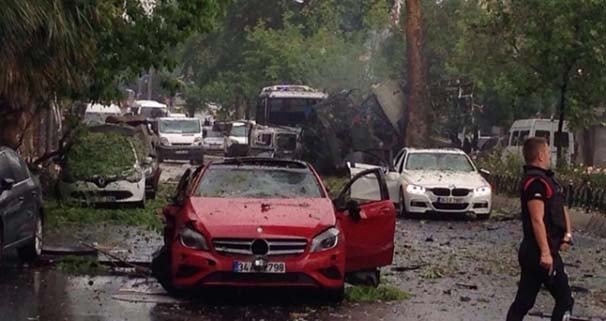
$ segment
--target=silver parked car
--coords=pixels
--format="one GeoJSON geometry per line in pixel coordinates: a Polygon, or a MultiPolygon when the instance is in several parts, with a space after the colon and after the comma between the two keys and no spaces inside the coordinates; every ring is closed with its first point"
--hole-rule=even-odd
{"type": "MultiPolygon", "coordinates": [[[[492,201],[492,188],[482,175],[489,172],[478,170],[472,160],[462,151],[458,149],[422,149],[404,148],[398,153],[393,162],[393,168],[386,173],[386,177],[390,198],[399,206],[401,214],[405,216],[412,213],[419,214],[442,213],[470,213],[481,219],[487,219],[491,213],[492,201]]],[[[352,189],[352,194],[355,193],[362,198],[378,192],[375,186],[360,183],[352,189]]],[[[372,165],[349,163],[350,172],[352,176],[365,169],[376,166],[372,165]]]]}

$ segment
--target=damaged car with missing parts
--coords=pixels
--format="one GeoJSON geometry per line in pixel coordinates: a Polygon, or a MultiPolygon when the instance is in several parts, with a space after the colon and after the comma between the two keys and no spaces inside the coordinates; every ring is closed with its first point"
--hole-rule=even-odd
{"type": "Polygon", "coordinates": [[[378,169],[371,169],[360,173],[347,184],[336,199],[331,200],[323,183],[311,165],[300,161],[259,158],[235,158],[216,163],[211,163],[194,171],[188,169],[180,180],[174,202],[163,209],[165,222],[164,237],[165,245],[155,253],[152,265],[152,272],[166,290],[175,295],[217,287],[240,287],[303,288],[320,290],[329,301],[341,301],[344,296],[344,283],[379,285],[380,267],[391,264],[393,259],[395,224],[395,208],[389,197],[382,172],[378,169]],[[378,192],[363,199],[352,199],[349,192],[363,176],[367,182],[374,178],[378,192]]]}

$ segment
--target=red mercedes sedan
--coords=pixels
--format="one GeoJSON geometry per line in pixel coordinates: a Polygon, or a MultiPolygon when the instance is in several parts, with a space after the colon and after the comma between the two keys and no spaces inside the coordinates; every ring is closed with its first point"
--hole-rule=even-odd
{"type": "Polygon", "coordinates": [[[389,197],[382,170],[372,169],[359,173],[348,183],[335,200],[331,200],[320,178],[310,165],[299,161],[256,158],[240,158],[211,163],[192,172],[188,170],[181,179],[173,204],[167,206],[163,212],[165,220],[164,247],[154,255],[152,266],[153,273],[169,293],[220,286],[249,287],[299,287],[323,289],[330,300],[339,301],[343,298],[345,281],[352,283],[370,283],[376,286],[379,281],[379,267],[391,264],[394,250],[395,208],[389,197]],[[369,182],[377,184],[376,191],[352,197],[357,181],[368,187],[369,182]]]}

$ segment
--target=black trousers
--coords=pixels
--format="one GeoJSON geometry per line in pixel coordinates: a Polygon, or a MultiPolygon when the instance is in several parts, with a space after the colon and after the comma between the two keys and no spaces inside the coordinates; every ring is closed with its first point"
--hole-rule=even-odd
{"type": "Polygon", "coordinates": [[[532,308],[543,284],[555,300],[555,306],[552,313],[551,321],[562,321],[564,314],[568,311],[572,311],[574,303],[568,281],[568,277],[564,270],[564,265],[559,253],[553,254],[553,267],[555,273],[550,276],[547,271],[540,266],[540,256],[537,251],[531,250],[522,245],[519,252],[519,260],[521,268],[521,276],[518,291],[516,297],[507,314],[507,321],[522,321],[524,317],[532,308]]]}

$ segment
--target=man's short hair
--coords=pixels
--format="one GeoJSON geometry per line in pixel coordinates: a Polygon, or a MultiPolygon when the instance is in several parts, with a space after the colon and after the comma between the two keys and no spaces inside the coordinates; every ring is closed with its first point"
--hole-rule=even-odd
{"type": "Polygon", "coordinates": [[[542,137],[530,137],[524,142],[523,149],[523,154],[526,164],[531,163],[537,160],[540,152],[542,148],[548,145],[548,143],[546,139],[542,137]]]}

